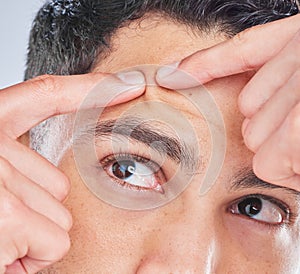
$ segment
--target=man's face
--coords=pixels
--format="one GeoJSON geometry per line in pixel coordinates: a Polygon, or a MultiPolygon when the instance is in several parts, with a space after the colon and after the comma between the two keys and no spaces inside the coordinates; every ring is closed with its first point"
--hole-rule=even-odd
{"type": "Polygon", "coordinates": [[[66,204],[73,214],[74,225],[71,231],[72,246],[68,255],[60,262],[54,265],[49,273],[115,273],[293,273],[297,272],[299,249],[299,205],[297,193],[280,187],[273,187],[258,180],[251,171],[252,154],[245,147],[241,134],[242,117],[238,110],[237,103],[239,93],[250,77],[246,74],[220,79],[209,83],[206,87],[214,99],[223,118],[226,131],[227,149],[221,172],[216,182],[205,195],[200,195],[201,184],[206,173],[214,144],[209,127],[210,120],[192,103],[197,90],[183,94],[157,87],[153,78],[158,65],[172,63],[200,49],[214,45],[225,38],[218,35],[197,35],[182,25],[160,19],[159,24],[153,17],[119,30],[112,40],[112,53],[95,67],[93,71],[114,72],[137,65],[144,72],[148,85],[143,96],[128,103],[105,109],[100,118],[99,136],[94,143],[100,172],[90,173],[99,175],[99,189],[104,183],[117,200],[132,199],[132,204],[146,203],[148,194],[152,197],[164,195],[163,187],[177,173],[176,182],[187,187],[180,195],[162,206],[146,210],[129,210],[116,207],[97,198],[85,185],[77,169],[72,150],[66,151],[59,166],[72,180],[72,189],[66,204]],[[165,136],[184,144],[186,164],[182,164],[183,158],[172,154],[176,143],[168,142],[165,136]],[[121,123],[124,132],[129,131],[137,133],[135,137],[126,136],[107,125],[121,123]],[[155,143],[170,144],[169,150],[155,149],[155,143]],[[141,131],[135,132],[138,125],[143,125],[141,131]],[[142,66],[152,63],[156,66],[142,66]]]}

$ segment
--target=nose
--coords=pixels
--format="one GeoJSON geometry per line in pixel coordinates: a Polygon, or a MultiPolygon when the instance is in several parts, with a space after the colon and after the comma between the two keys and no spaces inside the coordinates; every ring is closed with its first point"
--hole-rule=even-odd
{"type": "Polygon", "coordinates": [[[152,231],[145,245],[145,254],[140,263],[136,272],[137,274],[170,273],[194,273],[209,274],[216,273],[216,264],[215,260],[218,252],[218,242],[216,230],[217,225],[215,220],[212,215],[203,208],[205,214],[198,216],[192,210],[188,209],[176,215],[178,217],[166,217],[156,230],[152,231]]]}

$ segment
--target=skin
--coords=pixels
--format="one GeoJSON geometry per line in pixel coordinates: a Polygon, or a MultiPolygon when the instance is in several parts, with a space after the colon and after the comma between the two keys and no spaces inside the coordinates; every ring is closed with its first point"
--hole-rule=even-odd
{"type": "MultiPolygon", "coordinates": [[[[1,90],[0,100],[3,104],[0,112],[1,128],[1,150],[0,205],[1,219],[0,228],[1,232],[0,243],[0,249],[2,253],[0,261],[0,273],[33,273],[50,265],[64,256],[70,247],[70,242],[68,232],[72,225],[72,219],[68,210],[63,206],[62,202],[66,197],[69,191],[70,185],[69,179],[59,170],[43,158],[25,146],[15,140],[32,127],[46,118],[58,114],[76,111],[87,93],[106,75],[98,73],[83,76],[65,77],[44,76],[1,90]],[[25,118],[24,113],[28,113],[25,118]]],[[[110,83],[118,88],[114,89],[115,100],[111,102],[117,104],[141,95],[144,91],[145,84],[129,85],[118,78],[112,77],[110,83]]],[[[108,90],[110,94],[104,92],[103,96],[87,107],[107,105],[112,90],[108,90]]],[[[126,74],[122,78],[126,80],[126,74]]]]}
{"type": "MultiPolygon", "coordinates": [[[[244,117],[240,113],[237,102],[241,90],[249,79],[249,75],[241,75],[231,78],[224,78],[210,83],[208,87],[222,112],[227,130],[228,147],[226,160],[218,181],[206,196],[200,197],[198,193],[201,174],[197,174],[188,189],[170,204],[152,211],[138,212],[126,211],[109,206],[99,200],[85,188],[78,175],[70,152],[66,153],[59,167],[71,178],[72,189],[65,206],[74,214],[74,225],[71,231],[72,249],[62,261],[44,272],[73,273],[146,272],[180,273],[295,273],[298,261],[299,231],[298,217],[288,226],[274,229],[239,215],[229,213],[226,209],[233,200],[249,193],[264,193],[286,202],[296,215],[298,210],[298,203],[280,189],[267,190],[257,189],[244,189],[238,192],[228,191],[228,183],[238,167],[250,167],[253,155],[244,145],[240,129],[244,117]]],[[[39,156],[15,141],[20,136],[36,124],[52,115],[76,111],[85,96],[105,75],[99,73],[93,75],[62,77],[52,77],[46,76],[2,90],[0,95],[2,104],[0,110],[1,133],[0,212],[0,248],[1,252],[0,271],[10,273],[33,273],[48,266],[65,255],[70,246],[68,232],[71,226],[71,217],[62,203],[68,193],[69,181],[64,174],[39,156]]],[[[144,28],[137,37],[135,31],[123,30],[134,36],[129,38],[119,33],[115,39],[115,52],[110,56],[111,62],[100,63],[96,70],[103,71],[113,71],[143,63],[165,64],[174,62],[202,48],[207,48],[221,41],[223,37],[191,37],[183,27],[166,22],[150,29],[148,34],[163,28],[159,37],[165,40],[159,44],[152,34],[151,44],[144,28]],[[127,43],[116,43],[123,38],[127,43]]],[[[278,54],[284,46],[292,41],[297,28],[295,21],[286,21],[286,25],[279,21],[271,31],[267,25],[237,36],[241,38],[253,37],[257,39],[235,40],[243,55],[235,54],[236,47],[230,42],[212,48],[211,54],[220,52],[220,65],[216,66],[206,58],[204,68],[215,78],[248,70],[245,60],[255,61],[256,67],[261,67],[278,54]],[[273,39],[273,33],[282,33],[281,39],[273,39]],[[232,66],[228,66],[227,56],[233,57],[232,66]],[[214,73],[208,67],[219,68],[220,72],[214,73]],[[258,49],[265,49],[258,56],[258,49]]],[[[164,101],[170,101],[176,105],[176,98],[182,98],[168,90],[160,88],[145,89],[140,80],[130,87],[135,91],[123,95],[114,103],[120,103],[134,98],[147,91],[139,100],[143,101],[155,98],[164,101]]],[[[193,115],[187,105],[180,104],[181,112],[188,113],[199,137],[208,138],[207,129],[199,114],[193,115]]],[[[278,164],[286,162],[275,148],[276,163],[272,162],[266,170],[278,170],[278,164]]],[[[121,109],[113,108],[104,114],[107,119],[119,115],[122,108],[131,106],[124,104],[121,109]]],[[[128,89],[128,84],[121,83],[119,78],[110,82],[120,87],[116,94],[128,89]]],[[[109,96],[108,92],[91,105],[105,105],[109,96]]],[[[297,149],[292,144],[284,150],[286,155],[293,155],[297,149]]],[[[201,64],[199,56],[209,56],[209,51],[204,50],[194,59],[195,64],[201,64]]],[[[273,65],[265,68],[265,74],[274,75],[273,65]]],[[[285,144],[292,143],[287,138],[280,140],[285,144]]],[[[158,82],[163,86],[167,85],[157,77],[158,82]]],[[[284,136],[291,136],[289,127],[284,136]]],[[[260,102],[260,97],[256,92],[254,97],[260,102]]],[[[289,166],[281,165],[285,170],[290,171],[289,166]]],[[[299,132],[297,125],[292,132],[299,132]]],[[[299,116],[293,115],[292,122],[299,116]]],[[[286,186],[297,188],[296,184],[286,186]]],[[[203,79],[204,83],[212,78],[203,79]]],[[[289,80],[284,84],[289,86],[289,80]]]]}
{"type": "Polygon", "coordinates": [[[239,96],[239,109],[245,117],[242,130],[245,143],[249,149],[255,153],[253,160],[253,168],[258,177],[266,181],[300,190],[300,170],[299,166],[300,158],[299,136],[300,122],[300,100],[299,85],[300,81],[299,72],[299,44],[300,34],[299,30],[300,24],[300,14],[262,26],[256,26],[241,33],[231,39],[209,49],[200,50],[184,58],[180,63],[178,67],[194,76],[198,80],[194,82],[189,80],[178,82],[176,74],[172,72],[161,77],[159,71],[157,75],[157,82],[162,86],[174,89],[183,88],[188,88],[195,85],[195,82],[205,83],[214,79],[256,69],[256,74],[243,89],[239,96]],[[283,159],[280,162],[274,159],[283,159]]]}
{"type": "MultiPolygon", "coordinates": [[[[280,226],[269,226],[264,223],[233,213],[228,210],[233,201],[246,195],[258,193],[274,197],[288,204],[291,210],[297,215],[299,208],[298,200],[282,189],[274,189],[246,188],[238,190],[229,189],[233,178],[242,169],[251,167],[253,153],[244,145],[241,130],[243,116],[239,111],[237,103],[240,92],[253,74],[246,73],[210,82],[206,87],[212,94],[224,118],[227,138],[227,152],[221,174],[211,190],[204,196],[199,195],[200,183],[206,169],[199,165],[190,185],[179,197],[163,207],[145,211],[130,211],[114,207],[98,199],[85,186],[77,170],[72,151],[68,149],[61,161],[59,167],[71,180],[71,191],[66,202],[66,206],[74,217],[74,223],[70,233],[72,247],[69,253],[60,261],[41,273],[120,273],[196,273],[295,273],[298,267],[299,241],[299,221],[297,217],[288,225],[280,226]]],[[[95,67],[95,71],[115,72],[133,66],[145,64],[160,64],[171,63],[201,48],[208,48],[222,41],[225,37],[213,35],[208,36],[194,35],[185,26],[162,19],[158,25],[153,19],[131,24],[130,28],[125,28],[118,31],[112,41],[112,53],[95,67]]],[[[201,153],[204,167],[207,167],[211,145],[209,132],[203,116],[180,94],[161,87],[147,85],[145,92],[141,97],[119,106],[106,109],[101,117],[102,121],[120,117],[127,110],[141,102],[157,101],[167,103],[184,114],[195,129],[199,144],[205,144],[201,153]]],[[[100,160],[111,151],[110,143],[99,140],[96,152],[100,160]]],[[[154,81],[156,70],[142,66],[138,68],[145,74],[146,84],[154,81]]],[[[147,120],[149,113],[155,113],[156,109],[150,105],[139,114],[147,120]]],[[[180,125],[175,117],[173,125],[178,134],[182,134],[180,125]]],[[[177,165],[172,162],[162,168],[165,172],[177,165]]],[[[136,153],[147,153],[147,148],[141,146],[136,153]]],[[[116,184],[108,175],[106,181],[116,184]]]]}

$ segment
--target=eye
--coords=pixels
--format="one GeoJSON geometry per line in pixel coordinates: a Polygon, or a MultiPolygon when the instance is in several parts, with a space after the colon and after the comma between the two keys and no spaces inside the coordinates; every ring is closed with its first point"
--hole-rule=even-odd
{"type": "Polygon", "coordinates": [[[275,199],[271,197],[262,195],[254,195],[252,196],[247,196],[240,199],[232,204],[229,209],[231,213],[236,214],[242,215],[251,219],[264,223],[273,224],[273,225],[280,224],[284,223],[288,218],[289,209],[282,203],[275,199]]]}
{"type": "Polygon", "coordinates": [[[127,187],[131,189],[142,190],[150,190],[162,193],[164,193],[162,186],[162,184],[166,182],[165,176],[158,165],[152,161],[139,156],[129,155],[115,155],[107,157],[101,161],[103,168],[111,178],[122,186],[127,187]]]}

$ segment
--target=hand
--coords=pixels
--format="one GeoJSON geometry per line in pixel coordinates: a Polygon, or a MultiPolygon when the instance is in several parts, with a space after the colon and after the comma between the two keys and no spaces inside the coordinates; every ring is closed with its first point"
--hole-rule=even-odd
{"type": "Polygon", "coordinates": [[[255,154],[253,161],[253,169],[257,176],[266,181],[295,189],[300,191],[300,56],[300,14],[292,17],[248,29],[229,40],[221,43],[209,49],[201,50],[186,58],[178,64],[178,70],[173,66],[165,68],[157,72],[157,82],[162,86],[172,89],[182,89],[199,85],[214,79],[251,70],[258,71],[241,92],[239,99],[239,107],[245,118],[242,129],[245,143],[255,154]],[[183,71],[187,72],[194,77],[183,77],[183,71]]]}
{"type": "MultiPolygon", "coordinates": [[[[0,273],[34,273],[62,258],[70,247],[68,232],[71,228],[72,220],[70,214],[61,202],[66,198],[69,190],[69,182],[67,177],[55,167],[35,152],[19,143],[16,139],[35,125],[49,117],[58,114],[76,111],[85,97],[106,75],[98,73],[78,76],[44,76],[4,89],[0,91],[0,255],[0,273]]],[[[130,100],[142,94],[145,87],[143,74],[136,72],[109,77],[108,88],[101,89],[89,107],[98,107],[116,104],[130,100]],[[129,78],[129,83],[122,82],[129,78]],[[110,98],[115,98],[109,103],[110,98]],[[132,83],[136,80],[136,86],[132,83]]]]}

